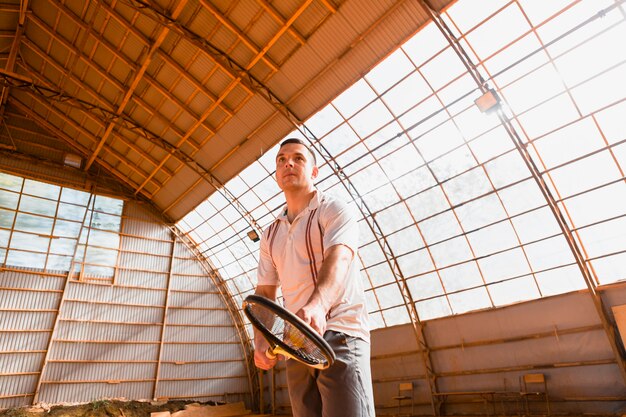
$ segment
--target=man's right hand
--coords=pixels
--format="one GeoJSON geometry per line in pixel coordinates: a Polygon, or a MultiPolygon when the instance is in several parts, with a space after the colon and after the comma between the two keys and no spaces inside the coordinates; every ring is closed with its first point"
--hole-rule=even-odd
{"type": "Polygon", "coordinates": [[[264,370],[268,370],[274,367],[277,363],[278,357],[269,358],[266,353],[270,347],[266,340],[260,335],[255,335],[255,348],[254,357],[255,365],[259,368],[264,370]]]}

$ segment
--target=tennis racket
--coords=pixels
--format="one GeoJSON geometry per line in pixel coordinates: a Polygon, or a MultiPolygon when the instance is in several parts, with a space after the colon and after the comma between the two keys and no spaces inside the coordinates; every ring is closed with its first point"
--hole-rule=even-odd
{"type": "Polygon", "coordinates": [[[300,318],[269,299],[258,295],[248,295],[244,301],[243,310],[253,326],[260,332],[270,345],[266,355],[272,359],[279,354],[296,360],[304,364],[317,369],[325,369],[332,365],[335,359],[335,353],[324,339],[300,318]]]}

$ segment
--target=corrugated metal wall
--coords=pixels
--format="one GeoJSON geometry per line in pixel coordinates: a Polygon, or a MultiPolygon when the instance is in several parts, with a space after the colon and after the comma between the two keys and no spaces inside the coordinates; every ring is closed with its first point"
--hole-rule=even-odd
{"type": "Polygon", "coordinates": [[[121,234],[120,254],[113,285],[71,281],[65,285],[66,273],[31,271],[9,267],[0,274],[0,409],[36,403],[77,402],[106,398],[150,399],[155,398],[213,400],[250,400],[250,384],[241,339],[222,295],[196,256],[144,205],[133,201],[125,203],[121,234]]]}
{"type": "MultiPolygon", "coordinates": [[[[471,392],[484,391],[486,395],[448,395],[443,410],[447,414],[497,414],[520,415],[526,413],[523,398],[518,395],[520,391],[520,379],[524,374],[543,373],[546,378],[552,414],[622,413],[626,406],[626,387],[591,298],[585,290],[490,310],[443,318],[426,322],[425,329],[440,392],[471,392]]],[[[397,395],[400,382],[414,382],[415,414],[432,414],[428,384],[425,378],[424,366],[409,324],[377,330],[372,334],[372,364],[377,415],[395,415],[398,411],[398,402],[392,399],[397,395]]],[[[626,304],[626,283],[601,289],[607,305],[626,304]]],[[[534,414],[546,414],[545,402],[532,398],[529,411],[534,414]]],[[[402,412],[408,412],[411,401],[402,401],[402,412]]]]}

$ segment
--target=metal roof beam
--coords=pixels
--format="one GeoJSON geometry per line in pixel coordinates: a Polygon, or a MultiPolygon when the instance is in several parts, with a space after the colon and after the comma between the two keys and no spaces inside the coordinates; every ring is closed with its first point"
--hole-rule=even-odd
{"type": "MultiPolygon", "coordinates": [[[[253,53],[257,55],[261,54],[261,49],[250,39],[242,31],[207,0],[200,0],[203,7],[208,11],[223,25],[235,34],[240,41],[250,49],[253,53]]],[[[279,69],[278,65],[271,60],[270,58],[263,54],[263,60],[275,73],[279,69]]]]}
{"type": "MultiPolygon", "coordinates": [[[[141,65],[137,70],[124,96],[115,113],[117,116],[121,115],[129,102],[144,74],[152,60],[153,55],[165,39],[169,32],[168,28],[163,28],[157,37],[157,38],[151,46],[141,65]]],[[[107,139],[108,139],[114,127],[114,123],[110,122],[106,128],[95,149],[89,158],[84,169],[88,170],[98,155],[107,139]]],[[[178,16],[182,11],[188,0],[181,0],[178,4],[173,12],[173,16],[178,16]]]]}

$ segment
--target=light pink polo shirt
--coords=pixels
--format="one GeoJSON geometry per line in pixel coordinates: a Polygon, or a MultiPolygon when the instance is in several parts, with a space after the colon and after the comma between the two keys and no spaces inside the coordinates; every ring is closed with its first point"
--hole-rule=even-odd
{"type": "Polygon", "coordinates": [[[260,246],[260,259],[257,273],[258,285],[280,285],[287,310],[295,313],[307,302],[316,285],[317,273],[321,268],[324,250],[338,244],[343,244],[352,250],[355,255],[349,269],[344,290],[333,303],[327,323],[327,329],[340,332],[369,341],[369,333],[364,294],[356,254],[358,247],[358,216],[348,205],[330,196],[317,191],[307,207],[290,224],[287,219],[285,206],[274,223],[264,231],[260,246]]]}

